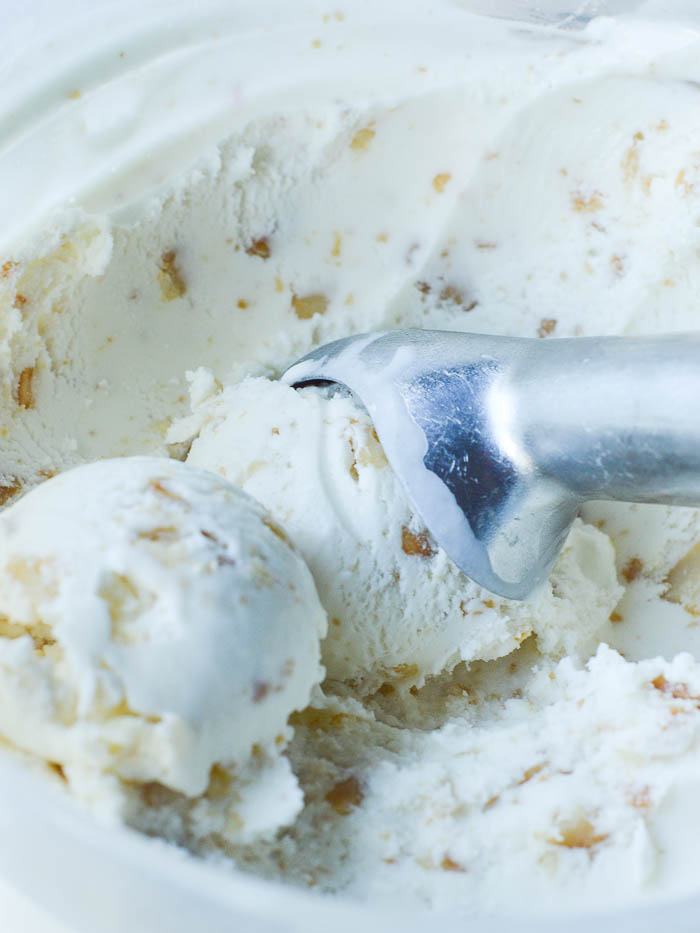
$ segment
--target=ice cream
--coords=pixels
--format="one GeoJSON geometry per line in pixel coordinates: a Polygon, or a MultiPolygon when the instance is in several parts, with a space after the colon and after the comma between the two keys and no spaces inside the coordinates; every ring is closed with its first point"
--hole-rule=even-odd
{"type": "Polygon", "coordinates": [[[679,654],[671,663],[658,659],[629,664],[614,650],[602,646],[584,670],[565,660],[553,667],[541,663],[530,642],[510,659],[457,671],[406,701],[398,692],[378,697],[370,710],[337,697],[326,709],[307,709],[299,718],[291,757],[306,793],[307,805],[292,831],[271,843],[236,853],[248,867],[264,874],[384,903],[398,897],[415,908],[427,903],[465,913],[537,913],[581,911],[596,905],[619,906],[687,894],[696,889],[696,869],[700,848],[694,829],[700,785],[700,733],[698,664],[689,654],[679,654]]]}
{"type": "Polygon", "coordinates": [[[99,812],[226,864],[280,881],[371,901],[407,900],[473,913],[496,912],[507,889],[522,913],[640,903],[698,891],[696,824],[700,675],[698,511],[611,503],[586,505],[546,586],[523,605],[496,599],[459,574],[411,511],[363,411],[348,397],[285,388],[272,381],[292,360],[327,340],[374,328],[419,327],[540,337],[668,332],[697,328],[700,167],[698,23],[623,18],[574,19],[571,29],[518,26],[468,13],[463,2],[346,1],[335,8],[314,2],[131,4],[88,10],[72,23],[64,5],[51,33],[10,35],[3,64],[0,239],[0,548],[21,574],[3,574],[0,733],[99,812]],[[173,665],[141,666],[142,645],[113,638],[109,605],[128,608],[127,632],[154,638],[155,609],[118,582],[99,594],[115,553],[133,574],[160,549],[178,559],[158,573],[158,600],[183,599],[172,619],[187,636],[173,646],[173,665]],[[200,572],[244,535],[250,562],[200,572]],[[268,554],[274,586],[255,589],[251,548],[268,554]],[[142,486],[144,476],[166,476],[192,509],[142,486]],[[299,555],[267,527],[260,507],[231,491],[230,481],[260,500],[299,555]],[[241,591],[252,596],[225,630],[217,607],[241,591]],[[100,463],[64,473],[77,464],[137,454],[156,460],[100,463]],[[311,695],[321,652],[330,676],[311,695]],[[204,515],[226,547],[201,534],[204,515]],[[228,650],[238,677],[219,676],[228,650]],[[181,544],[149,531],[183,530],[181,544]],[[330,621],[325,632],[310,573],[330,621]]]}
{"type": "Polygon", "coordinates": [[[599,635],[623,592],[617,581],[614,552],[606,535],[578,521],[550,581],[530,601],[520,604],[494,596],[469,580],[447,557],[412,509],[401,484],[388,463],[367,412],[351,397],[310,389],[296,391],[281,384],[252,377],[203,403],[170,433],[171,440],[184,442],[197,433],[186,462],[219,473],[263,503],[285,528],[310,567],[329,618],[329,632],[323,644],[323,660],[330,678],[352,681],[362,693],[372,692],[385,683],[407,689],[424,683],[426,677],[451,669],[460,661],[491,660],[512,652],[535,631],[543,654],[586,658],[595,650],[599,635]]]}
{"type": "MultiPolygon", "coordinates": [[[[77,793],[100,799],[125,788],[153,785],[194,798],[211,791],[212,782],[228,786],[253,757],[277,760],[288,739],[287,717],[307,704],[312,687],[321,679],[318,644],[327,624],[307,568],[282,531],[255,501],[214,475],[166,459],[137,457],[101,461],[68,471],[45,482],[0,514],[0,733],[9,743],[50,763],[77,793]]],[[[289,772],[281,796],[298,805],[295,779],[289,772]]]]}

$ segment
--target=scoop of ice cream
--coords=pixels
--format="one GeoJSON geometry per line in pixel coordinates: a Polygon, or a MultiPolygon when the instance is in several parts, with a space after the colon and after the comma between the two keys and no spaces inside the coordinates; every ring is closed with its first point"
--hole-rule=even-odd
{"type": "Polygon", "coordinates": [[[369,416],[351,397],[310,389],[299,391],[261,379],[250,379],[201,404],[194,414],[171,431],[173,441],[199,430],[187,462],[220,473],[262,501],[287,530],[309,564],[331,624],[323,648],[323,659],[331,678],[356,680],[368,691],[389,680],[409,686],[462,660],[493,659],[509,653],[534,632],[539,633],[542,650],[557,656],[566,652],[585,657],[595,650],[596,636],[619,598],[613,549],[607,537],[596,529],[577,522],[549,582],[529,602],[520,604],[491,595],[466,577],[436,543],[412,509],[401,484],[388,463],[369,416]]]}
{"type": "Polygon", "coordinates": [[[71,768],[111,773],[131,782],[157,782],[192,796],[205,791],[216,763],[245,765],[253,752],[274,754],[287,742],[287,715],[307,704],[310,690],[320,680],[319,641],[327,625],[309,571],[287,538],[257,502],[212,474],[165,459],[139,457],[97,462],[51,478],[0,514],[0,735],[15,745],[59,765],[70,780],[71,768]]]}

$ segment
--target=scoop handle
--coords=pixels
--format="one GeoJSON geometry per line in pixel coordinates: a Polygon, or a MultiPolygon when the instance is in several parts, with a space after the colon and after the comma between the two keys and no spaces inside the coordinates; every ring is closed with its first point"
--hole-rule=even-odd
{"type": "Polygon", "coordinates": [[[604,499],[700,506],[700,332],[650,337],[601,337],[540,341],[519,362],[510,376],[521,450],[539,473],[554,478],[581,499],[604,499]]]}

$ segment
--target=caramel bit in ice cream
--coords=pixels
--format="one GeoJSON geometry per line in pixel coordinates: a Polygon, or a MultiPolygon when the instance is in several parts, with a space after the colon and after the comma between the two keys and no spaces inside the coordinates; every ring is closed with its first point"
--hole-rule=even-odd
{"type": "Polygon", "coordinates": [[[48,761],[47,764],[50,770],[63,782],[67,782],[67,778],[63,766],[59,762],[53,761],[48,761]]]}
{"type": "Polygon", "coordinates": [[[149,488],[160,495],[178,502],[185,503],[185,500],[179,495],[173,491],[165,484],[165,480],[157,478],[152,480],[148,484],[149,488]]]}
{"type": "Polygon", "coordinates": [[[572,206],[575,212],[590,213],[600,210],[603,206],[602,193],[595,191],[587,196],[579,191],[571,195],[572,206]]]}
{"type": "Polygon", "coordinates": [[[34,643],[34,649],[38,654],[43,654],[46,647],[51,646],[56,644],[51,628],[45,623],[39,621],[32,624],[21,624],[12,622],[5,616],[0,616],[0,638],[14,639],[29,635],[34,643]]]}
{"type": "Polygon", "coordinates": [[[21,485],[19,481],[15,476],[10,481],[0,486],[0,506],[4,505],[21,491],[21,485]]]}
{"type": "Polygon", "coordinates": [[[440,301],[444,301],[454,305],[461,305],[464,311],[470,311],[477,306],[478,302],[467,297],[461,289],[457,288],[453,285],[445,285],[440,291],[440,301]]]}
{"type": "Polygon", "coordinates": [[[461,873],[465,873],[466,869],[459,863],[454,860],[447,854],[445,854],[440,864],[440,868],[444,871],[456,872],[461,873]]]}
{"type": "Polygon", "coordinates": [[[682,188],[685,195],[690,194],[694,188],[694,184],[686,179],[685,170],[681,169],[678,173],[674,183],[676,188],[682,188]]]}
{"type": "Polygon", "coordinates": [[[421,294],[425,295],[429,294],[431,290],[431,286],[427,282],[421,281],[416,281],[414,284],[417,289],[421,294]]]}
{"type": "Polygon", "coordinates": [[[250,246],[246,249],[246,253],[252,256],[256,256],[264,260],[269,259],[271,252],[269,242],[267,237],[262,237],[253,241],[250,246]]]}
{"type": "Polygon", "coordinates": [[[416,533],[412,532],[405,524],[402,528],[402,549],[404,553],[410,556],[419,556],[428,559],[434,557],[437,552],[434,547],[427,531],[416,533]]]}
{"type": "Polygon", "coordinates": [[[138,538],[153,541],[172,540],[178,537],[178,533],[175,526],[170,525],[168,526],[159,526],[146,531],[139,532],[138,538]]]}
{"type": "Polygon", "coordinates": [[[392,695],[396,692],[396,688],[389,682],[385,682],[378,688],[377,693],[384,697],[392,695]]]}
{"type": "Polygon", "coordinates": [[[18,263],[13,260],[6,260],[0,268],[0,278],[8,278],[12,271],[17,267],[18,263]]]}
{"type": "Polygon", "coordinates": [[[283,529],[276,523],[272,519],[264,518],[263,523],[273,534],[289,547],[293,547],[291,540],[283,529]]]}
{"type": "Polygon", "coordinates": [[[33,388],[33,381],[35,373],[35,367],[26,367],[19,375],[17,387],[17,399],[18,405],[26,409],[31,409],[35,407],[35,398],[33,388]]]}
{"type": "Polygon", "coordinates": [[[15,308],[23,308],[27,303],[27,299],[22,293],[17,293],[15,297],[14,304],[15,308]]]}
{"type": "Polygon", "coordinates": [[[352,456],[352,460],[349,471],[354,481],[359,481],[358,465],[364,467],[372,467],[379,470],[387,468],[388,464],[384,451],[375,429],[373,427],[366,433],[360,447],[356,448],[355,437],[349,436],[348,441],[352,456]]]}
{"type": "Polygon", "coordinates": [[[364,797],[358,781],[356,777],[350,775],[350,777],[334,785],[325,795],[325,799],[339,815],[348,815],[352,809],[360,805],[364,797]]]}
{"type": "Polygon", "coordinates": [[[293,712],[289,719],[289,724],[294,727],[305,727],[313,730],[332,731],[341,729],[347,721],[357,718],[351,714],[309,706],[302,711],[293,712]]]}
{"type": "Polygon", "coordinates": [[[451,173],[439,173],[435,175],[432,181],[432,186],[436,192],[441,193],[444,191],[446,186],[451,179],[451,173]]]}
{"type": "Polygon", "coordinates": [[[614,624],[622,622],[624,617],[617,611],[612,611],[609,617],[609,621],[614,624]]]}
{"type": "Polygon", "coordinates": [[[571,849],[590,849],[608,838],[608,834],[597,833],[592,823],[585,817],[572,822],[561,825],[559,829],[559,838],[549,838],[547,841],[555,845],[571,849]]]}
{"type": "Polygon", "coordinates": [[[141,592],[131,579],[124,574],[110,573],[102,583],[97,591],[100,598],[105,602],[110,618],[112,639],[119,644],[131,644],[142,639],[142,633],[131,625],[141,612],[145,611],[152,606],[155,598],[152,594],[141,592]]]}
{"type": "Polygon", "coordinates": [[[374,125],[374,121],[366,127],[357,131],[350,142],[350,148],[357,151],[361,151],[366,150],[369,146],[376,133],[372,126],[374,125]]]}
{"type": "Polygon", "coordinates": [[[552,318],[543,318],[540,322],[537,332],[538,337],[545,338],[553,333],[557,324],[557,320],[552,318]]]}
{"type": "Polygon", "coordinates": [[[305,296],[300,296],[293,294],[291,302],[295,313],[299,319],[306,320],[311,318],[317,314],[322,315],[326,312],[328,305],[328,299],[324,294],[318,293],[313,293],[305,296]]]}
{"type": "Polygon", "coordinates": [[[544,769],[548,762],[542,762],[537,764],[536,764],[525,770],[522,778],[518,782],[519,786],[527,783],[544,769]]]}
{"type": "Polygon", "coordinates": [[[625,565],[621,572],[627,583],[631,583],[640,577],[643,569],[643,563],[639,557],[632,557],[625,565]]]}
{"type": "Polygon", "coordinates": [[[610,260],[610,264],[614,274],[620,278],[624,273],[624,258],[616,254],[613,254],[610,260]]]}
{"type": "Polygon", "coordinates": [[[449,302],[453,304],[460,305],[464,303],[464,296],[461,290],[452,285],[447,285],[442,288],[439,296],[441,301],[449,302]]]}
{"type": "Polygon", "coordinates": [[[662,693],[676,699],[692,700],[700,709],[700,697],[691,693],[687,684],[678,682],[669,682],[664,675],[660,674],[651,681],[652,687],[662,693]]]}
{"type": "Polygon", "coordinates": [[[249,304],[247,300],[243,299],[239,299],[237,302],[237,307],[240,309],[244,309],[248,308],[249,304]]]}
{"type": "Polygon", "coordinates": [[[232,781],[232,775],[218,764],[214,764],[210,769],[209,778],[209,782],[204,796],[210,800],[219,800],[224,798],[228,795],[232,781]]]}
{"type": "Polygon", "coordinates": [[[48,559],[16,557],[9,561],[4,569],[6,575],[15,579],[35,596],[43,599],[56,596],[58,591],[57,582],[46,571],[52,560],[48,559]]]}
{"type": "Polygon", "coordinates": [[[159,266],[158,280],[160,284],[162,300],[167,302],[183,296],[187,292],[187,287],[178,264],[175,250],[171,250],[162,254],[159,266]]]}

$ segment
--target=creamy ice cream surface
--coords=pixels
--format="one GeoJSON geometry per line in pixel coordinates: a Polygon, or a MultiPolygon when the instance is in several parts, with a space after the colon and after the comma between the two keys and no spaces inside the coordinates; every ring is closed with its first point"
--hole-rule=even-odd
{"type": "MultiPolygon", "coordinates": [[[[0,734],[15,747],[45,760],[76,792],[105,805],[105,798],[157,792],[152,785],[193,798],[229,788],[238,769],[250,768],[252,758],[273,760],[279,778],[286,770],[277,760],[288,739],[288,713],[306,706],[312,688],[321,678],[318,643],[327,626],[310,574],[281,531],[256,502],[212,474],[161,458],[136,457],[102,461],[80,467],[48,480],[0,514],[0,683],[0,734]]],[[[294,806],[299,803],[295,780],[289,772],[278,793],[294,806]]]]}
{"type": "Polygon", "coordinates": [[[700,287],[700,42],[697,22],[666,16],[570,17],[566,29],[476,16],[455,0],[399,5],[393,0],[315,2],[125,4],[119,12],[84,5],[81,16],[11,35],[2,65],[0,182],[0,760],[16,754],[105,820],[117,820],[221,864],[282,882],[377,903],[403,901],[473,914],[504,911],[504,891],[522,914],[638,904],[700,891],[696,802],[700,791],[700,523],[697,510],[590,502],[577,520],[548,582],[522,604],[495,597],[461,575],[413,512],[363,408],[350,396],[314,388],[296,391],[274,380],[291,361],[326,341],[363,331],[413,326],[534,338],[697,330],[700,287]]]}

